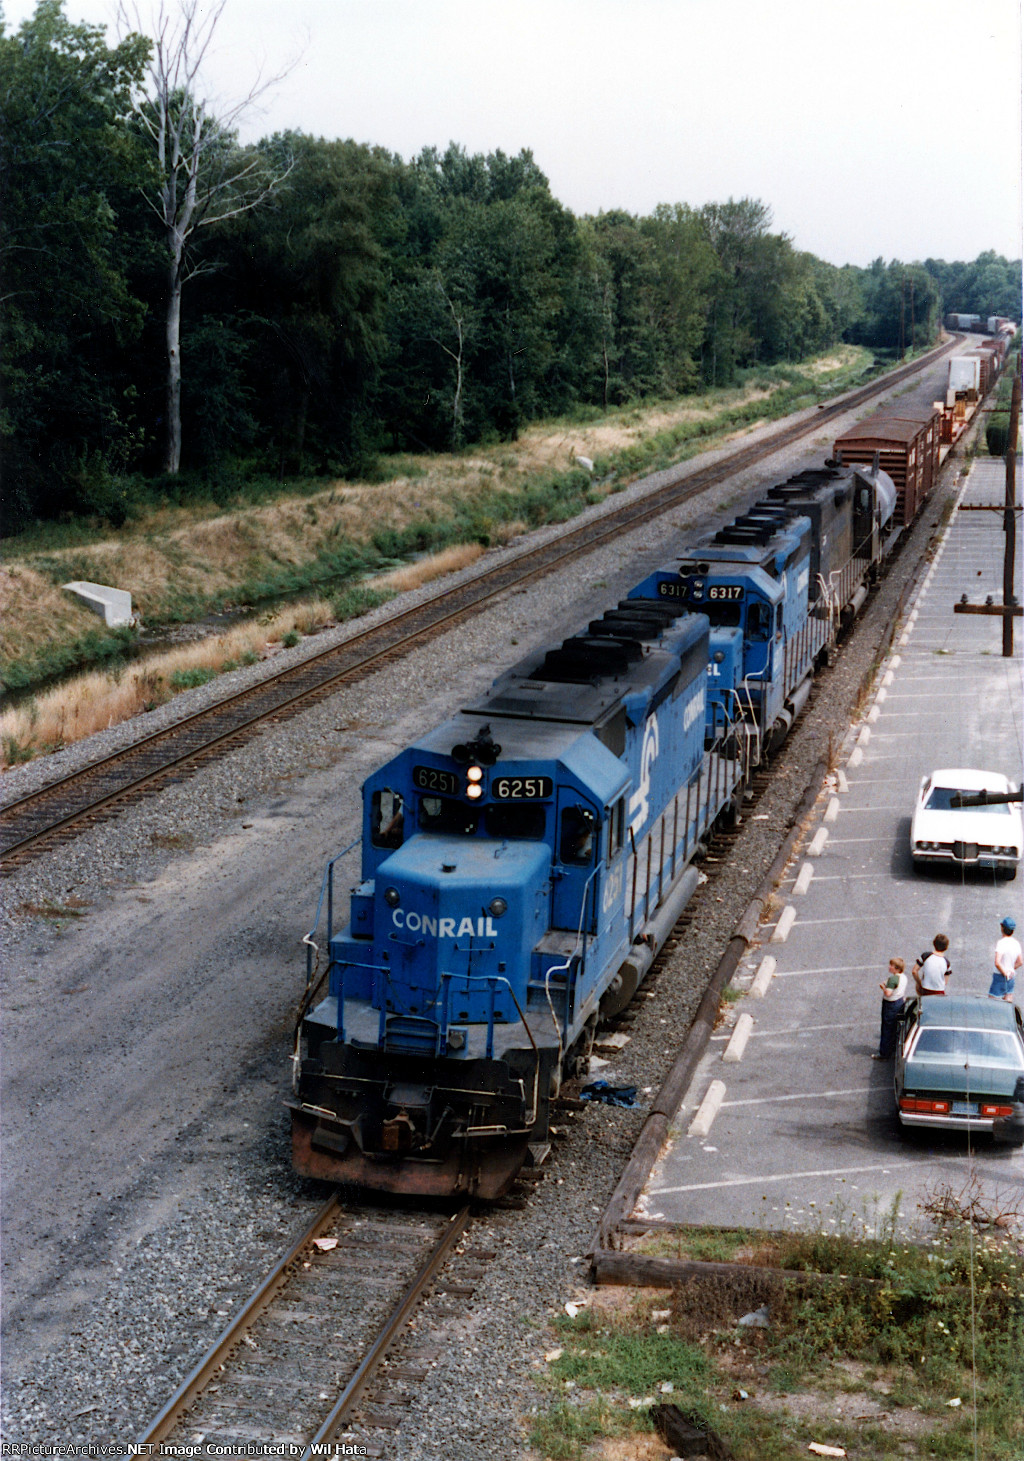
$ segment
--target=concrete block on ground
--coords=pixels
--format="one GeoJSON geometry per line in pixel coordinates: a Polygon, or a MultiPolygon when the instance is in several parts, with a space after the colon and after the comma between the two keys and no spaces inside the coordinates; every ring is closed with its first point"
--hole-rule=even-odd
{"type": "Polygon", "coordinates": [[[762,958],[750,987],[749,994],[755,998],[764,998],[777,966],[777,962],[774,956],[767,955],[762,958]]]}
{"type": "Polygon", "coordinates": [[[791,904],[784,907],[780,915],[779,919],[771,936],[770,943],[785,942],[796,919],[796,908],[791,904]]]}
{"type": "Polygon", "coordinates": [[[708,1135],[726,1093],[726,1085],[718,1080],[713,1080],[701,1104],[693,1118],[688,1129],[688,1135],[704,1137],[708,1135]]]}
{"type": "Polygon", "coordinates": [[[753,1027],[753,1019],[748,1013],[741,1013],[738,1018],[736,1026],[723,1055],[723,1061],[729,1063],[735,1063],[741,1060],[753,1027]]]}
{"type": "Polygon", "coordinates": [[[63,585],[64,589],[72,593],[97,614],[104,618],[105,624],[109,627],[127,626],[133,624],[131,594],[127,591],[112,587],[85,581],[73,581],[63,585]]]}

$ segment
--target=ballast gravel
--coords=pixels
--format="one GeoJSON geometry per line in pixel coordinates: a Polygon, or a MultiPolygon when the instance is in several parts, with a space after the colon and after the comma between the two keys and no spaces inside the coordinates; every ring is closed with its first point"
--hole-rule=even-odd
{"type": "MultiPolygon", "coordinates": [[[[291,1017],[305,974],[300,938],[312,922],[323,864],[359,836],[359,782],[418,731],[444,718],[533,646],[568,633],[623,595],[642,573],[671,555],[679,531],[692,532],[697,513],[679,510],[525,590],[511,591],[495,607],[421,650],[20,870],[4,884],[4,1384],[2,1434],[5,1442],[103,1444],[133,1441],[326,1194],[292,1174],[283,1099],[288,1089],[291,1017]]],[[[427,1300],[398,1355],[440,1347],[398,1432],[352,1430],[349,1438],[394,1461],[493,1461],[525,1455],[532,1415],[551,1401],[537,1382],[553,1339],[549,1325],[569,1301],[586,1297],[586,1252],[655,1092],[683,1039],[710,973],[776,852],[814,767],[847,733],[861,687],[891,634],[905,590],[958,470],[951,460],[935,495],[833,669],[823,674],[756,810],[691,904],[692,922],[657,968],[653,998],[638,998],[630,1042],[602,1076],[639,1087],[635,1108],[592,1106],[566,1122],[545,1174],[522,1209],[485,1212],[470,1229],[469,1245],[496,1251],[461,1314],[427,1300]]],[[[738,499],[825,457],[827,441],[792,450],[701,500],[701,518],[738,511],[738,499]]],[[[5,779],[5,800],[139,733],[125,726],[5,779]]],[[[146,727],[225,692],[224,678],[145,718],[146,727]]],[[[339,863],[342,891],[359,875],[355,849],[339,863]]],[[[234,672],[236,683],[264,668],[234,672]]]]}

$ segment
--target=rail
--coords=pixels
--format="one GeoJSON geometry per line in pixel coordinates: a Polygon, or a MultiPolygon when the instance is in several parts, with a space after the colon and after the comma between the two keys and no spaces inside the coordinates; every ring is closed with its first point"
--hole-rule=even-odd
{"type": "MultiPolygon", "coordinates": [[[[169,1399],[137,1441],[139,1447],[156,1445],[171,1436],[216,1376],[222,1378],[236,1350],[245,1344],[249,1331],[296,1275],[303,1273],[303,1259],[326,1228],[340,1215],[343,1206],[335,1196],[322,1206],[301,1236],[293,1243],[169,1399]]],[[[368,1384],[468,1225],[471,1210],[468,1204],[450,1218],[398,1298],[336,1398],[304,1446],[303,1457],[316,1455],[314,1448],[333,1439],[344,1420],[356,1409],[368,1384]]],[[[222,1454],[229,1454],[232,1448],[221,1447],[222,1454]]]]}
{"type": "Polygon", "coordinates": [[[724,455],[716,463],[679,472],[659,487],[519,554],[366,630],[204,710],[0,808],[0,854],[7,873],[30,856],[118,809],[120,805],[199,765],[255,734],[265,723],[297,714],[300,710],[483,609],[507,588],[542,576],[705,491],[781,447],[820,430],[822,423],[889,389],[953,348],[953,341],[878,380],[823,405],[800,421],[789,421],[758,442],[724,455]]]}

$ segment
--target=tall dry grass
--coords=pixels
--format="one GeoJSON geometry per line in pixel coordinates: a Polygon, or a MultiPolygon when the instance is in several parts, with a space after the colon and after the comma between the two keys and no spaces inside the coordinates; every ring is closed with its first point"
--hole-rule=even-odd
{"type": "MultiPolygon", "coordinates": [[[[117,671],[85,673],[33,698],[28,704],[0,713],[0,765],[5,769],[16,762],[68,745],[164,704],[187,687],[190,678],[198,684],[197,671],[212,676],[278,653],[290,635],[309,636],[336,623],[331,602],[319,599],[287,606],[273,614],[238,625],[228,631],[148,656],[117,671]]],[[[476,562],[484,550],[477,543],[453,547],[373,579],[367,586],[393,592],[405,592],[476,562]]]]}
{"type": "MultiPolygon", "coordinates": [[[[566,471],[578,455],[599,460],[636,446],[683,422],[713,417],[770,390],[752,385],[640,408],[627,406],[585,423],[561,422],[531,425],[518,440],[456,456],[408,455],[393,459],[395,477],[383,484],[337,482],[317,493],[227,512],[210,505],[180,507],[165,504],[104,541],[10,558],[0,574],[0,662],[45,663],[48,650],[70,646],[97,628],[97,618],[57,586],[66,579],[84,578],[128,588],[144,622],[172,622],[213,601],[235,602],[292,569],[315,568],[343,545],[367,545],[382,528],[399,531],[410,524],[450,519],[457,504],[484,502],[495,487],[514,495],[546,470],[566,471]]],[[[316,606],[293,605],[268,621],[187,645],[113,673],[93,672],[0,717],[5,764],[91,734],[175,694],[172,677],[206,669],[219,674],[228,664],[267,652],[276,635],[310,632],[306,625],[322,611],[316,606]]],[[[402,591],[472,560],[482,549],[471,543],[373,580],[376,585],[402,591]]],[[[867,352],[842,346],[809,366],[825,374],[841,373],[867,352]]],[[[491,543],[499,544],[524,531],[525,523],[494,520],[486,524],[491,543]]]]}

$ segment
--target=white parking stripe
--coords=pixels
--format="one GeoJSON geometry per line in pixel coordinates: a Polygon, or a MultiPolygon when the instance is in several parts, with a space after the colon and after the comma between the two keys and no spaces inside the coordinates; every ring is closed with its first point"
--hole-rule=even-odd
{"type": "MultiPolygon", "coordinates": [[[[796,1025],[785,1027],[762,1029],[754,1029],[751,1033],[751,1038],[755,1039],[767,1036],[774,1037],[832,1030],[849,1030],[849,1022],[840,1023],[817,1025],[796,1025]]],[[[711,1042],[723,1043],[729,1039],[730,1035],[726,1033],[711,1036],[711,1042]]]]}
{"type": "Polygon", "coordinates": [[[696,1191],[789,1181],[805,1178],[835,1177],[873,1172],[889,1173],[894,1165],[912,1168],[914,1163],[896,1164],[890,1162],[884,1165],[878,1164],[832,1169],[819,1169],[804,1171],[794,1171],[766,1176],[754,1176],[691,1184],[683,1186],[650,1189],[653,1197],[696,1191]]]}
{"type": "Polygon", "coordinates": [[[746,1098],[728,1102],[723,1100],[719,1103],[721,1108],[748,1107],[764,1105],[773,1105],[783,1102],[789,1102],[801,1100],[818,1100],[826,1098],[867,1094],[876,1088],[869,1086],[865,1087],[806,1092],[758,1098],[746,1098]]]}
{"type": "Polygon", "coordinates": [[[806,975],[826,975],[852,973],[857,973],[877,968],[874,963],[855,966],[826,966],[810,969],[803,969],[786,971],[782,970],[777,971],[777,977],[802,977],[806,975]]]}

